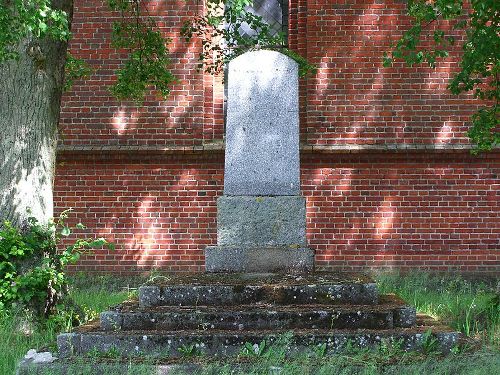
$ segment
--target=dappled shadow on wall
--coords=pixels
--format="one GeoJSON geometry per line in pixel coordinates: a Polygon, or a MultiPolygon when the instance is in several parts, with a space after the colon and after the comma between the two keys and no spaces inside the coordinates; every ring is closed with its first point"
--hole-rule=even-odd
{"type": "Polygon", "coordinates": [[[308,100],[308,139],[309,143],[332,144],[384,144],[388,143],[411,144],[423,143],[432,144],[467,143],[465,135],[470,117],[478,104],[466,96],[455,97],[446,90],[451,73],[457,69],[457,53],[453,52],[451,58],[441,61],[435,70],[424,66],[409,68],[397,62],[393,68],[383,68],[382,63],[383,51],[390,51],[390,43],[400,37],[404,27],[409,25],[403,14],[406,5],[386,1],[387,5],[367,2],[365,8],[337,5],[323,11],[313,30],[310,40],[318,40],[319,45],[308,53],[310,61],[318,66],[319,70],[316,76],[309,79],[308,100]]]}

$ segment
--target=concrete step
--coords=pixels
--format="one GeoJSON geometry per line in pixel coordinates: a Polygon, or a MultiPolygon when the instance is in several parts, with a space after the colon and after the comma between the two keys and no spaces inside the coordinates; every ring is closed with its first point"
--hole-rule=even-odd
{"type": "Polygon", "coordinates": [[[378,303],[378,291],[375,283],[370,277],[355,275],[333,275],[326,273],[315,273],[304,275],[254,274],[210,274],[192,275],[181,277],[174,277],[162,280],[156,280],[139,288],[139,303],[141,307],[168,306],[224,306],[261,303],[271,303],[281,305],[294,304],[324,304],[328,305],[341,304],[373,305],[378,303]]]}
{"type": "Polygon", "coordinates": [[[370,330],[362,329],[336,330],[320,329],[256,331],[195,330],[183,331],[131,331],[119,332],[102,331],[97,321],[94,325],[87,325],[73,333],[60,334],[57,339],[60,357],[65,357],[83,355],[90,353],[107,353],[111,352],[115,355],[136,356],[146,355],[151,357],[174,358],[181,357],[187,354],[202,354],[212,356],[223,356],[239,354],[247,343],[253,346],[264,343],[268,346],[289,334],[291,335],[285,346],[290,354],[312,350],[324,344],[324,353],[333,353],[349,346],[365,348],[375,346],[385,342],[396,342],[406,350],[418,350],[427,345],[435,345],[445,352],[450,350],[457,342],[459,334],[446,327],[418,325],[413,328],[399,328],[384,330],[370,330]],[[429,337],[426,333],[430,331],[433,333],[429,337]]]}
{"type": "Polygon", "coordinates": [[[186,330],[200,329],[207,330],[260,330],[283,329],[345,329],[349,328],[354,329],[364,328],[369,329],[388,329],[396,327],[411,327],[415,322],[416,316],[415,309],[407,305],[400,299],[395,296],[382,296],[380,305],[337,305],[333,306],[323,305],[274,305],[266,304],[240,305],[225,307],[205,306],[191,307],[161,306],[145,308],[140,307],[136,301],[129,301],[118,306],[112,310],[101,313],[100,318],[100,328],[107,331],[118,330],[186,330]]]}

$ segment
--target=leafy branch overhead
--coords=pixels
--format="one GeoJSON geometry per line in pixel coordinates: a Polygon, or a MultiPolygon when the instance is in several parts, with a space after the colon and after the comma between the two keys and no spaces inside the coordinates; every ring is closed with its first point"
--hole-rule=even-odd
{"type": "Polygon", "coordinates": [[[0,63],[10,59],[16,59],[20,56],[16,48],[21,41],[28,37],[33,37],[38,39],[48,37],[58,40],[64,41],[68,40],[70,36],[68,18],[68,14],[63,10],[51,6],[53,0],[0,0],[0,63]]]}
{"type": "Polygon", "coordinates": [[[384,65],[389,66],[396,60],[402,60],[408,65],[425,63],[434,68],[438,58],[448,57],[449,49],[456,43],[454,35],[446,35],[445,31],[439,28],[443,21],[450,22],[454,30],[463,29],[465,34],[462,57],[459,63],[460,70],[450,79],[448,88],[453,94],[458,95],[465,92],[471,92],[474,98],[485,100],[486,104],[472,116],[472,125],[469,131],[468,135],[475,146],[474,152],[486,151],[500,145],[500,102],[500,31],[499,27],[500,19],[500,2],[496,0],[470,0],[470,9],[464,0],[411,0],[408,4],[408,14],[413,20],[413,26],[404,33],[395,46],[390,55],[384,54],[384,65]],[[432,30],[432,48],[426,48],[424,40],[428,40],[432,30]]]}
{"type": "MultiPolygon", "coordinates": [[[[495,0],[429,0],[409,0],[407,13],[413,18],[413,25],[396,44],[390,54],[384,56],[384,65],[389,66],[396,60],[402,60],[409,65],[426,63],[434,67],[438,58],[447,57],[456,39],[440,27],[443,21],[452,24],[453,28],[463,30],[465,38],[458,72],[454,74],[448,86],[449,90],[456,95],[469,91],[476,99],[483,100],[487,103],[472,116],[472,126],[468,134],[474,144],[476,152],[487,150],[500,145],[499,123],[500,71],[500,1],[495,0]]],[[[171,85],[175,82],[168,55],[169,40],[163,37],[153,17],[148,14],[145,0],[108,0],[109,7],[121,15],[113,24],[112,45],[116,48],[129,51],[121,69],[116,72],[117,80],[111,88],[112,93],[119,99],[131,99],[139,103],[143,101],[150,89],[156,90],[164,98],[169,94],[171,85]]],[[[189,41],[196,37],[201,39],[202,50],[199,56],[200,67],[213,75],[222,72],[224,64],[245,51],[257,48],[278,49],[299,62],[299,74],[303,76],[316,70],[303,57],[284,47],[284,34],[274,33],[262,17],[256,15],[249,10],[250,0],[206,0],[206,14],[197,15],[186,21],[181,34],[189,41]],[[243,25],[254,31],[249,34],[241,31],[243,25]]],[[[68,15],[64,10],[54,7],[52,0],[0,0],[0,62],[19,57],[18,45],[26,39],[49,38],[66,42],[70,37],[68,15]]],[[[67,68],[67,86],[77,79],[90,73],[89,68],[80,61],[69,57],[67,68]]]]}
{"type": "MultiPolygon", "coordinates": [[[[117,99],[130,99],[138,103],[142,103],[149,90],[155,90],[161,97],[166,98],[175,79],[171,71],[168,47],[170,40],[163,36],[152,16],[148,13],[145,0],[107,0],[109,8],[121,16],[113,22],[111,44],[115,48],[129,52],[121,67],[116,72],[116,82],[109,88],[117,99]]],[[[252,48],[281,48],[285,42],[283,33],[274,34],[266,21],[246,8],[253,2],[249,0],[207,0],[207,14],[196,16],[186,22],[182,30],[182,35],[189,41],[194,35],[201,38],[203,47],[199,57],[201,67],[211,74],[217,74],[221,72],[225,63],[240,54],[252,48]],[[247,26],[254,32],[249,35],[243,34],[240,28],[243,24],[247,26]]],[[[8,0],[9,6],[0,6],[0,62],[18,57],[17,46],[24,38],[31,36],[38,38],[49,37],[59,40],[68,40],[70,36],[67,12],[51,7],[52,0],[8,0]]],[[[70,56],[67,60],[65,89],[69,88],[75,80],[89,75],[93,70],[81,60],[70,56]]],[[[299,62],[299,72],[302,76],[315,70],[304,58],[292,51],[282,47],[281,51],[299,62]]]]}
{"type": "Polygon", "coordinates": [[[268,23],[261,17],[251,12],[248,7],[253,4],[253,0],[207,0],[207,10],[206,14],[195,16],[184,23],[181,33],[189,43],[193,37],[201,38],[202,50],[199,56],[199,68],[211,74],[219,74],[223,72],[224,65],[237,56],[249,50],[260,48],[278,49],[298,62],[300,77],[315,71],[315,67],[308,63],[306,59],[285,47],[285,33],[274,33],[268,23]],[[241,30],[243,25],[251,29],[253,33],[245,33],[241,30]]]}
{"type": "Polygon", "coordinates": [[[112,47],[129,50],[128,56],[123,65],[116,73],[118,81],[110,88],[113,95],[119,99],[131,99],[137,102],[143,101],[147,91],[151,88],[157,91],[164,99],[170,94],[170,86],[176,80],[170,70],[170,64],[167,45],[171,42],[162,36],[153,18],[148,15],[143,0],[108,0],[108,4],[111,9],[120,13],[121,17],[113,23],[112,40],[112,47]]]}
{"type": "Polygon", "coordinates": [[[85,78],[91,75],[94,71],[90,65],[84,60],[79,58],[75,58],[72,54],[68,52],[66,58],[65,70],[64,83],[64,91],[70,90],[73,85],[75,81],[85,78]]]}

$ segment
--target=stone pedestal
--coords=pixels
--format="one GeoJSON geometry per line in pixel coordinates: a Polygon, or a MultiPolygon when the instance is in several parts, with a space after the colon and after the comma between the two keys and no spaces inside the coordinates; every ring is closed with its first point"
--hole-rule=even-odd
{"type": "Polygon", "coordinates": [[[237,246],[241,245],[262,246],[285,245],[306,246],[305,218],[305,198],[300,196],[223,196],[218,199],[217,204],[218,209],[217,220],[217,244],[222,245],[237,246]]]}
{"type": "Polygon", "coordinates": [[[313,270],[314,260],[314,253],[311,248],[303,247],[294,247],[294,245],[284,246],[260,247],[252,247],[247,245],[235,246],[226,246],[210,246],[205,249],[206,269],[207,272],[254,272],[258,273],[279,272],[307,272],[313,270]]]}
{"type": "Polygon", "coordinates": [[[222,271],[246,272],[301,271],[311,270],[314,260],[314,255],[311,249],[307,248],[305,225],[305,198],[300,196],[223,196],[218,199],[217,232],[217,240],[218,246],[205,248],[206,272],[222,271]]]}
{"type": "Polygon", "coordinates": [[[314,262],[314,252],[306,246],[306,227],[305,197],[300,196],[298,90],[298,67],[294,60],[278,52],[261,50],[246,53],[236,58],[228,66],[228,85],[224,195],[218,199],[217,228],[217,246],[207,247],[205,251],[206,272],[232,271],[237,272],[256,272],[307,271],[312,270],[314,262]]]}

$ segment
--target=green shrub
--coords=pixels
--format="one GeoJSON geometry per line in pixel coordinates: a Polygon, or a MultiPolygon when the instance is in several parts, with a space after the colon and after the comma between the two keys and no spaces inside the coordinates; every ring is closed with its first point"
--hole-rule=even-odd
{"type": "MultiPolygon", "coordinates": [[[[69,209],[62,213],[58,219],[51,220],[47,225],[42,225],[34,218],[30,218],[26,229],[23,232],[6,221],[0,229],[0,311],[16,307],[28,308],[38,317],[48,317],[56,312],[58,304],[63,303],[63,298],[67,293],[67,282],[65,272],[66,265],[76,262],[82,254],[89,252],[94,248],[105,246],[112,249],[113,245],[102,238],[94,239],[76,239],[74,243],[62,250],[60,245],[63,238],[69,236],[73,230],[65,224],[69,209]]],[[[77,224],[75,228],[84,229],[83,224],[77,224]]]]}

